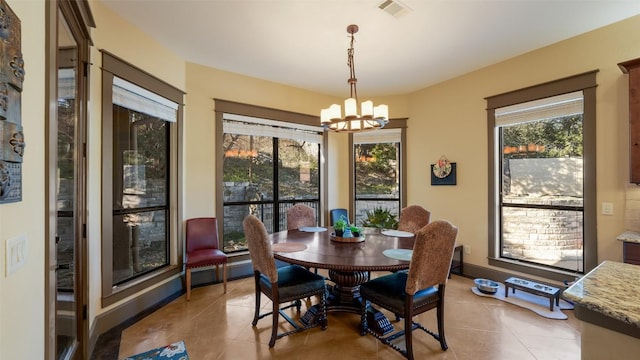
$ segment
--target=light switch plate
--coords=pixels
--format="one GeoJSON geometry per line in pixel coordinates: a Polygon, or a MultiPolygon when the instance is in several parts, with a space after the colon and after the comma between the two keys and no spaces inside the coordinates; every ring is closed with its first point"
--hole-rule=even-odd
{"type": "Polygon", "coordinates": [[[5,276],[9,276],[11,274],[15,272],[20,268],[26,263],[28,250],[27,247],[27,238],[26,234],[23,234],[10,239],[6,240],[5,263],[6,267],[5,276]]]}
{"type": "Polygon", "coordinates": [[[613,215],[614,213],[613,203],[607,202],[603,202],[602,205],[602,214],[605,215],[613,215]]]}

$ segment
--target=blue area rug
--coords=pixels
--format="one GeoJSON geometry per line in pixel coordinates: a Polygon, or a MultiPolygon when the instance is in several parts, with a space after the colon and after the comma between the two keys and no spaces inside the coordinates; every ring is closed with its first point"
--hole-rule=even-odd
{"type": "Polygon", "coordinates": [[[128,357],[122,360],[187,360],[189,359],[184,342],[185,341],[180,341],[165,346],[150,350],[146,352],[128,357]]]}

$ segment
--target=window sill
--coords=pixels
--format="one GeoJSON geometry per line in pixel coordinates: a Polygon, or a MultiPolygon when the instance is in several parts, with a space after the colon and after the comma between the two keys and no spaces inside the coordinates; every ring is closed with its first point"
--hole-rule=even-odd
{"type": "Polygon", "coordinates": [[[573,281],[577,277],[585,274],[575,272],[552,269],[544,267],[509,259],[488,257],[489,265],[522,273],[534,276],[561,282],[565,280],[573,281]]]}
{"type": "Polygon", "coordinates": [[[180,275],[182,272],[182,265],[171,265],[169,266],[122,285],[112,287],[112,290],[110,294],[103,294],[102,301],[102,306],[104,307],[108,306],[128,297],[136,294],[176,275],[180,275]]]}

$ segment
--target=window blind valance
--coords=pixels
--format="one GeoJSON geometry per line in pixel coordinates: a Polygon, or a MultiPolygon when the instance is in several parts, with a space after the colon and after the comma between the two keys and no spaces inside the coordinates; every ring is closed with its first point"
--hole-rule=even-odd
{"type": "Polygon", "coordinates": [[[583,91],[577,91],[569,93],[531,101],[495,109],[495,125],[500,126],[555,118],[581,114],[583,113],[583,91]]]}
{"type": "Polygon", "coordinates": [[[296,124],[294,128],[289,125],[285,122],[257,118],[246,116],[225,113],[223,123],[223,133],[245,135],[261,136],[285,139],[290,139],[304,141],[311,143],[322,143],[323,136],[321,128],[305,125],[296,124]]]}
{"type": "Polygon", "coordinates": [[[178,108],[178,104],[161,96],[116,76],[113,76],[113,104],[114,104],[170,122],[176,122],[178,108]]]}
{"type": "Polygon", "coordinates": [[[383,129],[375,130],[364,132],[354,134],[353,139],[354,144],[366,144],[389,143],[396,143],[401,141],[401,129],[397,128],[398,129],[383,129]]]}

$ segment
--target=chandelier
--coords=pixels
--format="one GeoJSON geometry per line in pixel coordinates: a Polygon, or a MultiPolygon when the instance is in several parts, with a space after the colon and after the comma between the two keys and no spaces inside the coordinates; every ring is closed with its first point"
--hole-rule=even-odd
{"type": "Polygon", "coordinates": [[[350,70],[350,77],[348,81],[350,88],[350,97],[344,101],[344,116],[342,116],[341,106],[337,104],[333,104],[328,108],[321,110],[321,123],[324,128],[338,132],[355,132],[383,128],[388,122],[388,106],[383,104],[374,107],[372,101],[364,101],[360,106],[361,113],[358,115],[358,101],[356,85],[357,81],[354,68],[354,50],[353,46],[354,40],[354,35],[358,30],[358,25],[348,25],[347,30],[351,37],[350,46],[348,50],[348,60],[347,64],[350,70]]]}

